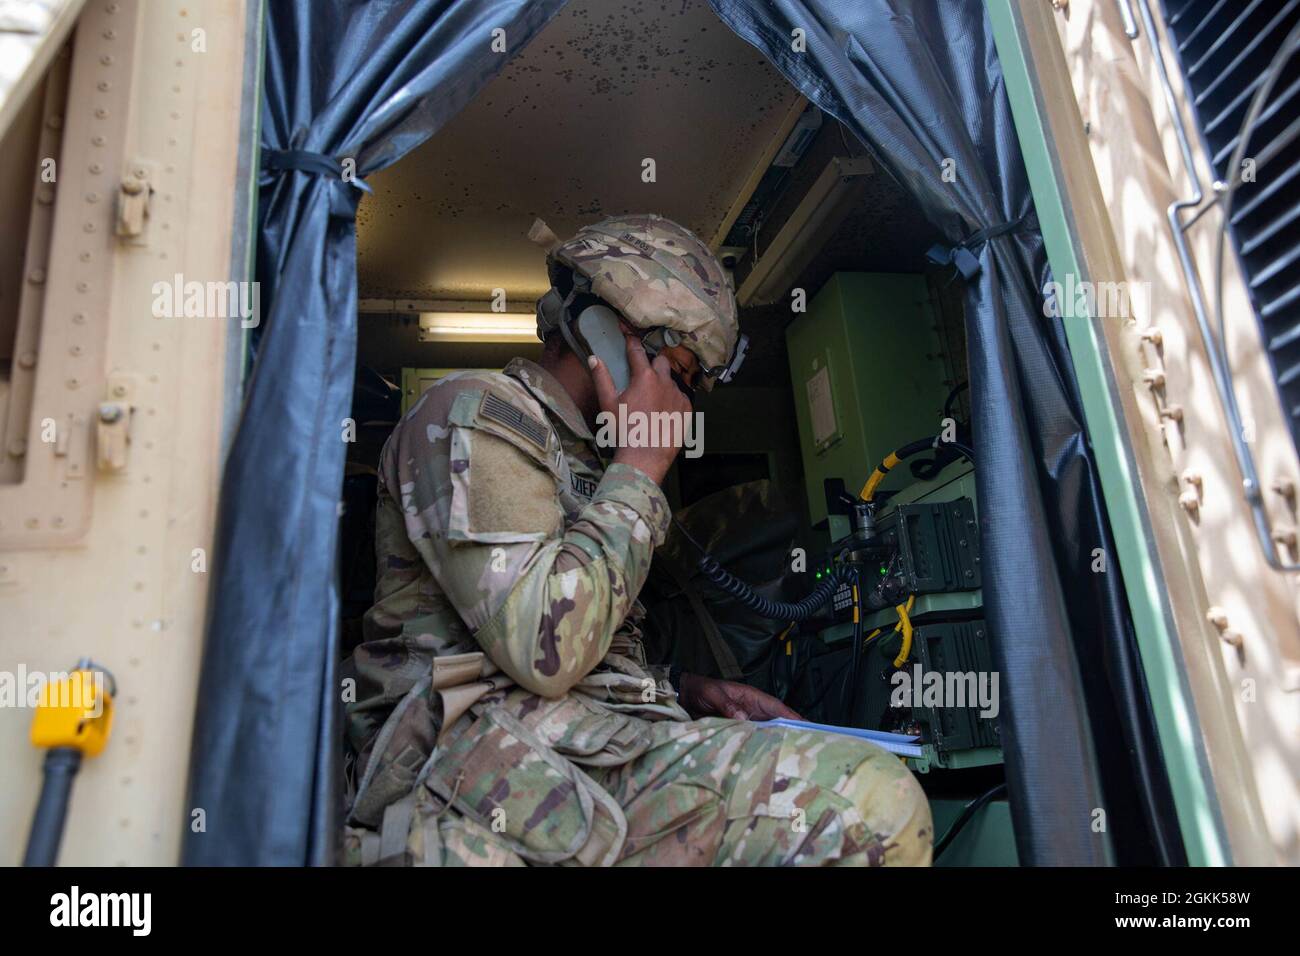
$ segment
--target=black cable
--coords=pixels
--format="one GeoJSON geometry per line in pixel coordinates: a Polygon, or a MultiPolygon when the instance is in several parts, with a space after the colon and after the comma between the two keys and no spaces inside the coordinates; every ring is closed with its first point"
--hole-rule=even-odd
{"type": "Polygon", "coordinates": [[[708,554],[707,549],[694,538],[676,515],[672,515],[672,521],[678,530],[695,549],[702,554],[708,554]]]}
{"type": "Polygon", "coordinates": [[[892,452],[900,462],[916,454],[936,448],[939,442],[938,436],[929,436],[906,443],[892,452]]]}
{"type": "Polygon", "coordinates": [[[828,575],[807,597],[796,603],[770,600],[755,592],[751,586],[730,573],[708,554],[703,554],[698,566],[701,572],[716,587],[737,600],[743,606],[762,617],[774,620],[805,621],[815,616],[841,586],[851,578],[853,572],[847,566],[839,565],[832,568],[828,575]]]}
{"type": "Polygon", "coordinates": [[[853,642],[850,672],[850,682],[846,702],[842,694],[841,712],[841,725],[850,726],[855,712],[861,684],[861,662],[863,655],[863,644],[862,603],[861,599],[862,587],[860,570],[854,568],[849,583],[853,591],[853,625],[852,638],[853,642]]]}
{"type": "Polygon", "coordinates": [[[975,454],[972,448],[962,442],[954,441],[942,442],[943,446],[954,449],[973,463],[975,460],[975,454]]]}
{"type": "Polygon", "coordinates": [[[959,832],[974,816],[979,810],[989,802],[999,796],[1005,795],[1007,788],[1005,782],[990,789],[965,806],[962,812],[934,845],[933,856],[934,861],[945,851],[959,832]]]}
{"type": "Polygon", "coordinates": [[[842,671],[843,677],[837,681],[832,677],[818,695],[813,699],[801,705],[800,710],[807,714],[813,713],[830,695],[831,690],[840,687],[840,697],[843,693],[845,684],[851,672],[847,668],[842,671]]]}
{"type": "MultiPolygon", "coordinates": [[[[945,441],[940,434],[912,441],[899,447],[892,453],[897,462],[893,467],[915,455],[928,451],[935,451],[936,459],[928,462],[913,462],[910,466],[913,476],[921,480],[928,480],[936,476],[941,465],[939,464],[947,450],[952,450],[974,462],[975,458],[973,450],[963,442],[955,440],[945,441]]],[[[891,469],[882,462],[873,470],[873,476],[877,473],[887,475],[891,469]]]]}
{"type": "Polygon", "coordinates": [[[41,792],[29,834],[23,862],[24,866],[52,867],[56,864],[62,839],[74,782],[82,761],[82,752],[72,747],[52,747],[46,754],[44,761],[44,777],[41,792]]]}
{"type": "Polygon", "coordinates": [[[715,586],[738,601],[743,606],[762,617],[772,620],[803,621],[814,617],[841,586],[856,573],[847,565],[835,565],[827,576],[807,597],[796,603],[771,600],[760,595],[749,585],[723,568],[674,516],[673,521],[684,536],[701,554],[698,566],[701,573],[715,586]]]}
{"type": "Polygon", "coordinates": [[[944,418],[953,418],[952,411],[952,406],[957,396],[963,391],[969,388],[969,381],[963,381],[953,388],[949,393],[944,402],[944,418]]]}

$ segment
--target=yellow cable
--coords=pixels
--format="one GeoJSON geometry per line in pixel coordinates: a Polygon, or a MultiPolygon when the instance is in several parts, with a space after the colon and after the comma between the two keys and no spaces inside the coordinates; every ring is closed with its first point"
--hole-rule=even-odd
{"type": "Polygon", "coordinates": [[[871,475],[864,486],[860,496],[863,501],[871,501],[878,486],[884,479],[889,471],[899,463],[901,459],[897,456],[896,452],[891,452],[881,463],[871,475]]]}
{"type": "Polygon", "coordinates": [[[793,646],[792,641],[786,639],[788,635],[795,625],[795,621],[791,621],[785,628],[775,639],[777,642],[785,641],[785,652],[787,656],[792,656],[793,652],[793,646]]]}
{"type": "Polygon", "coordinates": [[[895,668],[901,668],[906,662],[910,654],[913,638],[913,628],[909,615],[915,600],[915,595],[911,595],[905,605],[901,604],[895,607],[900,619],[894,631],[902,630],[903,640],[899,654],[893,661],[895,668]]]}

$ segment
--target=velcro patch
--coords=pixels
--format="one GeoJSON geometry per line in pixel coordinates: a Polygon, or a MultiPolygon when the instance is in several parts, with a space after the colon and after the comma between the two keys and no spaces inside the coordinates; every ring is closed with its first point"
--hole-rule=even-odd
{"type": "Polygon", "coordinates": [[[489,390],[485,390],[479,408],[479,415],[483,418],[493,421],[528,440],[544,451],[547,445],[548,429],[542,421],[524,412],[497,394],[489,390]]]}

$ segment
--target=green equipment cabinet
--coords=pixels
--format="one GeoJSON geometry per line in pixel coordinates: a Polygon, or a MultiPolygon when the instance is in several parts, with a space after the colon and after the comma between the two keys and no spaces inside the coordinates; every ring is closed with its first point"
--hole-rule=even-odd
{"type": "MultiPolygon", "coordinates": [[[[401,384],[402,398],[401,413],[405,415],[429,387],[453,372],[469,370],[461,368],[402,368],[401,373],[401,384]]],[[[502,371],[498,369],[473,369],[479,371],[502,371]]]]}
{"type": "MultiPolygon", "coordinates": [[[[826,517],[823,478],[842,478],[850,492],[860,489],[875,466],[892,450],[912,440],[936,434],[942,427],[943,406],[948,390],[937,321],[924,277],[918,274],[840,273],[833,275],[786,331],[786,335],[811,521],[816,524],[826,517]]],[[[894,475],[881,487],[900,488],[902,476],[894,475]]]]}

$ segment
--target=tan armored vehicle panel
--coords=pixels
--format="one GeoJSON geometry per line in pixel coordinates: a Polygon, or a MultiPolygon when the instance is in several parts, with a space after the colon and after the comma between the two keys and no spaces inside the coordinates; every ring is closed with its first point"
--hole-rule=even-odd
{"type": "Polygon", "coordinates": [[[1270,540],[1260,541],[1234,452],[1232,433],[1197,319],[1195,295],[1212,311],[1215,291],[1214,241],[1221,216],[1202,149],[1191,149],[1197,166],[1186,169],[1175,121],[1190,140],[1196,127],[1161,18],[1143,18],[1147,0],[1132,0],[1133,20],[1125,23],[1124,4],[1089,0],[1069,4],[1068,15],[1046,11],[1046,5],[1022,4],[1062,168],[1093,283],[1117,283],[1133,291],[1134,314],[1099,320],[1124,420],[1134,479],[1147,509],[1152,547],[1164,572],[1165,603],[1175,625],[1213,784],[1237,863],[1300,862],[1300,627],[1296,540],[1296,485],[1300,469],[1236,257],[1225,256],[1224,299],[1229,365],[1241,412],[1242,440],[1257,466],[1270,540]],[[1188,201],[1186,240],[1194,277],[1185,274],[1167,211],[1178,201],[1188,201]],[[1176,121],[1162,85],[1162,62],[1180,111],[1176,121]],[[1052,49],[1050,28],[1059,34],[1061,56],[1052,49]],[[1269,549],[1286,568],[1270,566],[1269,549]]]}
{"type": "Polygon", "coordinates": [[[227,430],[228,360],[238,361],[238,320],[202,317],[158,307],[162,285],[173,288],[177,277],[207,283],[244,275],[247,245],[231,226],[247,204],[248,173],[239,174],[246,37],[244,3],[237,0],[95,0],[86,4],[72,35],[20,107],[6,108],[4,248],[24,253],[21,260],[6,256],[1,319],[12,343],[0,396],[0,620],[0,667],[11,679],[21,705],[0,707],[0,753],[9,782],[0,796],[0,842],[8,865],[18,861],[40,783],[40,754],[27,739],[33,712],[25,705],[31,672],[59,674],[87,655],[114,671],[119,689],[111,746],[82,768],[73,799],[62,858],[65,863],[174,864],[184,821],[184,789],[223,436],[227,430]]]}

